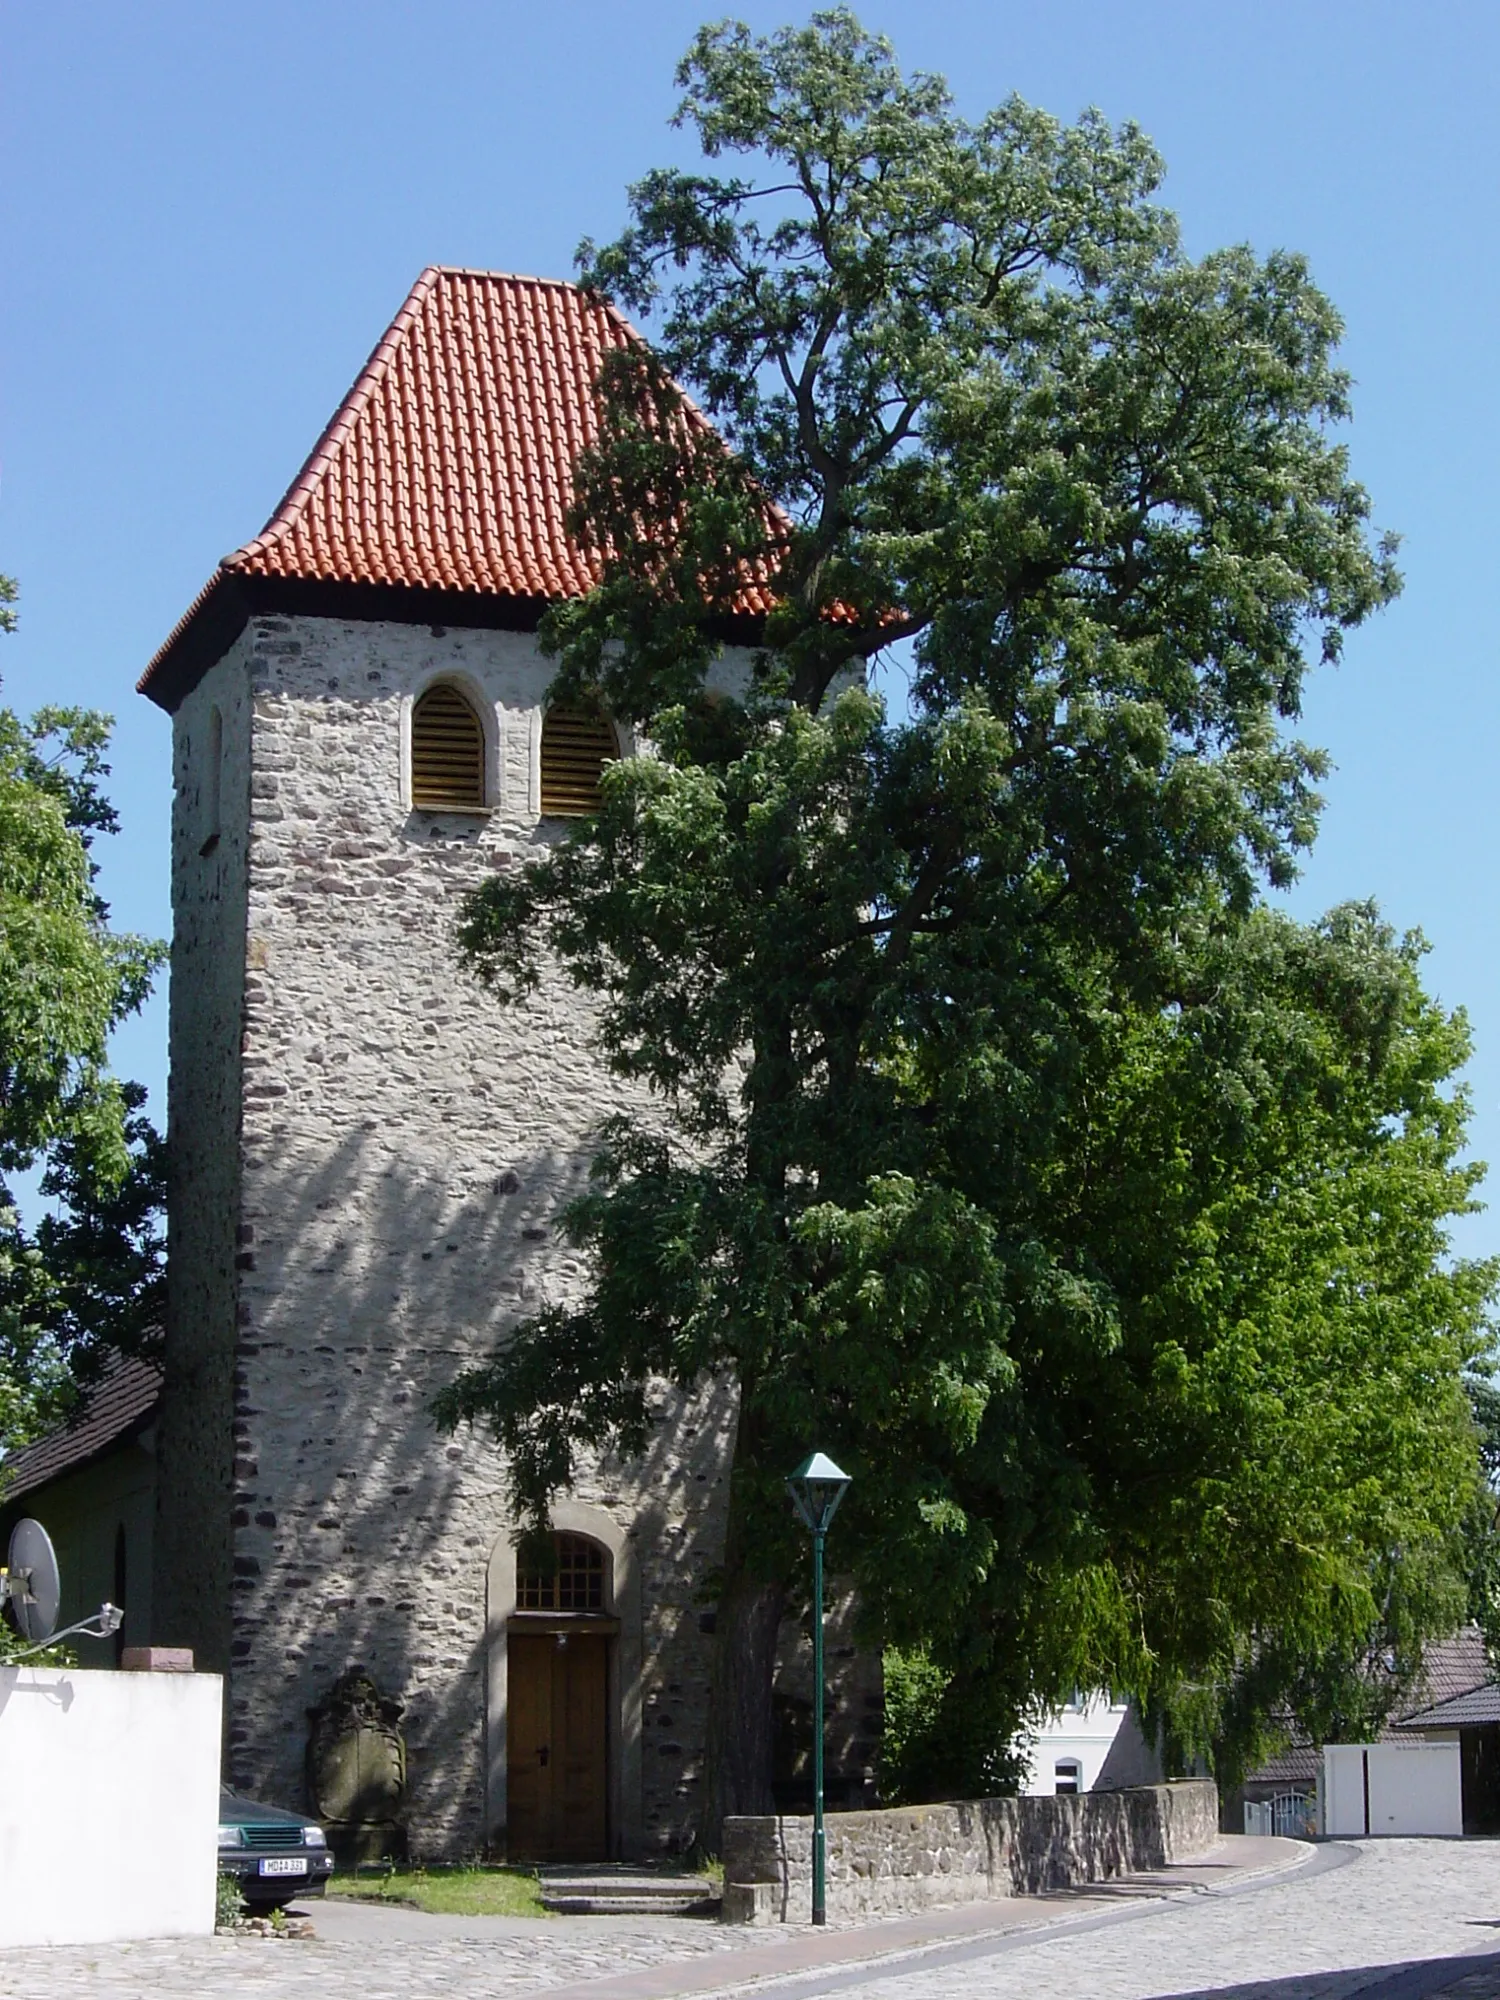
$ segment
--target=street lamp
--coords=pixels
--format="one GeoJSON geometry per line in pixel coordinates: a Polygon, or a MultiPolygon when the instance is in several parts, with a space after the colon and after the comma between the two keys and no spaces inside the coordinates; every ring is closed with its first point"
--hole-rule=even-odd
{"type": "Polygon", "coordinates": [[[813,1681],[814,1689],[813,1768],[814,1817],[813,1837],[812,1924],[826,1925],[826,1888],[824,1810],[824,1767],[823,1566],[824,1542],[828,1528],[852,1480],[825,1454],[815,1451],[796,1470],[786,1481],[797,1513],[813,1536],[813,1681]]]}

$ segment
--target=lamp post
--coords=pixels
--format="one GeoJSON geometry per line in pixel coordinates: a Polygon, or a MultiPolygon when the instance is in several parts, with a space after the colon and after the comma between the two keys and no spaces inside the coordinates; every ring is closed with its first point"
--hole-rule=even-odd
{"type": "Polygon", "coordinates": [[[813,1680],[814,1688],[813,1767],[814,1818],[812,1862],[812,1924],[826,1925],[826,1893],[824,1800],[823,1556],[826,1533],[851,1480],[826,1454],[815,1451],[796,1470],[787,1481],[795,1509],[813,1537],[813,1680]]]}

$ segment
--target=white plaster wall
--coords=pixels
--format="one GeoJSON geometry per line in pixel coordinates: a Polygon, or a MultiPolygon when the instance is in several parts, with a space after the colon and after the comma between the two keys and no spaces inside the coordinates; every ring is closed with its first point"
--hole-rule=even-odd
{"type": "Polygon", "coordinates": [[[99,1943],[122,1939],[211,1934],[214,1920],[222,1686],[218,1676],[7,1667],[0,1674],[0,1947],[99,1943]]]}
{"type": "Polygon", "coordinates": [[[1029,1746],[1029,1764],[1021,1792],[1027,1796],[1053,1796],[1056,1792],[1056,1766],[1060,1761],[1075,1760],[1081,1765],[1080,1788],[1086,1791],[1095,1789],[1128,1712],[1125,1704],[1114,1704],[1103,1696],[1095,1696],[1080,1707],[1070,1707],[1047,1720],[1029,1746]]]}
{"type": "Polygon", "coordinates": [[[1447,1741],[1426,1740],[1358,1745],[1324,1745],[1320,1794],[1323,1831],[1328,1837],[1459,1837],[1463,1833],[1461,1755],[1457,1737],[1447,1741]]]}

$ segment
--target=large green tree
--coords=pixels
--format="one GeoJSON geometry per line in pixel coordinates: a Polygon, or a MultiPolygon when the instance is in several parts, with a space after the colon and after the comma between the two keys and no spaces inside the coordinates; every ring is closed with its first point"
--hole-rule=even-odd
{"type": "MultiPolygon", "coordinates": [[[[107,1045],[112,1029],[142,1004],[163,951],[157,944],[110,929],[108,910],[97,893],[90,845],[118,824],[101,786],[107,774],[108,719],[87,710],[48,708],[27,721],[0,707],[0,1447],[22,1443],[63,1414],[76,1388],[110,1351],[149,1349],[159,1328],[162,1261],[159,1215],[164,1189],[160,1143],[143,1114],[144,1091],[109,1072],[107,1045]],[[27,1227],[11,1189],[17,1174],[38,1175],[39,1219],[27,1227]]],[[[15,585],[0,579],[7,628],[15,585]]]]}
{"type": "Polygon", "coordinates": [[[584,279],[651,325],[655,346],[613,358],[601,379],[601,439],[581,464],[573,530],[599,558],[600,586],[547,621],[560,695],[607,704],[657,748],[609,770],[596,819],[470,904],[462,948],[500,994],[523,1001],[550,960],[597,997],[604,1058],[655,1101],[623,1097],[567,1226],[594,1258],[585,1300],[527,1322],[440,1401],[440,1419],[492,1427],[522,1506],[539,1519],[584,1446],[641,1447],[657,1381],[728,1377],[739,1399],[704,1820],[768,1804],[774,1636],[804,1561],[781,1481],[814,1442],[856,1474],[836,1547],[884,1636],[928,1649],[967,1733],[963,1783],[1027,1713],[1075,1683],[1212,1688],[1218,1727],[1246,1663],[1367,1633],[1400,1579],[1428,1623],[1445,1615],[1450,1546],[1474,1479],[1457,1371],[1478,1345],[1487,1273],[1443,1273],[1443,1219],[1468,1201],[1453,1076],[1463,1032],[1424,1001],[1409,954],[1357,912],[1310,933],[1256,910],[1314,833],[1320,757],[1291,738],[1305,672],[1398,587],[1336,433],[1348,409],[1335,314],[1296,256],[1184,255],[1148,141],[1090,116],[1069,129],[1014,99],[974,126],[842,9],[762,40],[732,23],[702,31],[678,74],[706,167],[647,176],[619,241],[584,253],[584,279]],[[914,668],[905,715],[867,691],[869,664],[902,645],[914,668]],[[709,685],[725,641],[750,639],[754,664],[733,693],[709,685]]]}
{"type": "MultiPolygon", "coordinates": [[[[1420,1670],[1422,1639],[1457,1625],[1494,1506],[1483,1507],[1462,1371],[1484,1353],[1495,1266],[1448,1260],[1446,1221],[1470,1209],[1480,1168],[1459,1162],[1467,1098],[1452,1082],[1469,1055],[1468,1029],[1423,994],[1418,939],[1396,940],[1369,907],[1350,906],[1309,927],[1266,912],[1185,938],[1180,1000],[1162,1009],[1104,1008],[1062,1143],[1054,1134],[1036,1180],[1037,1221],[1106,1281],[1097,1298],[1115,1324],[1103,1352],[1056,1353],[1051,1321],[1020,1312],[1011,1338],[1030,1406],[998,1439],[1005,1468],[973,1453],[955,1482],[970,1514],[997,1525],[1025,1523],[1026,1551],[1003,1549],[952,1628],[921,1649],[942,1681],[906,1734],[899,1776],[907,1792],[944,1794],[971,1774],[1041,1688],[1121,1684],[1144,1696],[1181,1752],[1208,1752],[1228,1783],[1294,1725],[1317,1740],[1371,1735],[1420,1670]],[[1083,1482],[1071,1507],[1058,1506],[1069,1471],[1083,1482]]],[[[922,1592],[885,1588],[888,1631],[921,1633],[922,1592]]]]}

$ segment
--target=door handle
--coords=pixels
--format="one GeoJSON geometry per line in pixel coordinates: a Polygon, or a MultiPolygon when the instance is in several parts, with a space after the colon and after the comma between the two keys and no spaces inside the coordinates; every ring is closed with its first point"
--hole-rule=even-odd
{"type": "Polygon", "coordinates": [[[549,1760],[549,1746],[543,1745],[538,1748],[539,1765],[544,1768],[548,1766],[549,1760]]]}

